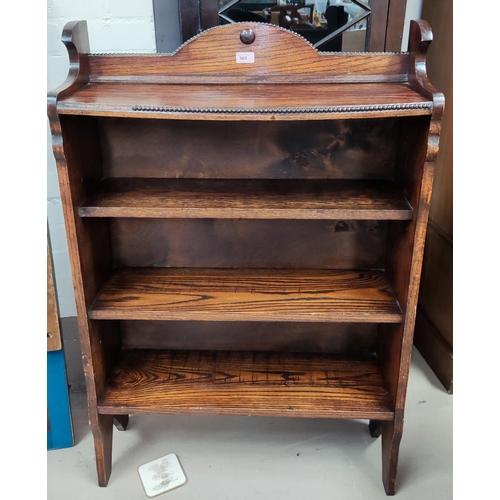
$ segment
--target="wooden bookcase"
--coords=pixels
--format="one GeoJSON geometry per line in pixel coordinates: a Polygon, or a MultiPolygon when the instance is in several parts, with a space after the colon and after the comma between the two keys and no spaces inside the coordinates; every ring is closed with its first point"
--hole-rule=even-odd
{"type": "Polygon", "coordinates": [[[170,55],[90,54],[85,21],[67,24],[62,35],[70,56],[68,81],[49,94],[48,109],[68,236],[99,484],[105,487],[110,476],[113,422],[126,429],[129,413],[195,413],[367,419],[373,436],[382,433],[382,475],[387,494],[394,494],[417,299],[433,175],[444,99],[426,79],[425,54],[433,35],[425,21],[412,21],[408,53],[318,53],[309,43],[290,32],[267,24],[240,23],[207,30],[170,55]],[[236,63],[241,53],[253,53],[254,63],[236,63]]]}

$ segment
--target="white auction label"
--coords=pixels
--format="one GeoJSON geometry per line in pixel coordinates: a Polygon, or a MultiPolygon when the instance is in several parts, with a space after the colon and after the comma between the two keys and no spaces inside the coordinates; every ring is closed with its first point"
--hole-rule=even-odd
{"type": "Polygon", "coordinates": [[[236,63],[243,64],[254,63],[255,61],[255,54],[252,52],[240,52],[236,53],[236,63]]]}
{"type": "Polygon", "coordinates": [[[162,493],[166,492],[183,485],[186,481],[186,477],[184,473],[177,457],[175,454],[170,454],[138,467],[138,471],[147,497],[152,498],[162,493]]]}

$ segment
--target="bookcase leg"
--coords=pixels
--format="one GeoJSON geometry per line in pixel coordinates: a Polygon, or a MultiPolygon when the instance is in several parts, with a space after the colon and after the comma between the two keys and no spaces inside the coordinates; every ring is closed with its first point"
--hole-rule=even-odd
{"type": "Polygon", "coordinates": [[[114,424],[118,431],[124,431],[127,429],[129,421],[129,415],[114,415],[114,424]]]}
{"type": "Polygon", "coordinates": [[[395,422],[381,422],[382,434],[382,477],[385,490],[387,495],[394,495],[396,488],[396,480],[399,449],[402,433],[402,425],[396,425],[395,422]]]}
{"type": "Polygon", "coordinates": [[[370,420],[369,423],[369,431],[371,436],[375,438],[378,438],[381,434],[382,433],[381,422],[376,420],[370,420]]]}
{"type": "Polygon", "coordinates": [[[103,487],[107,486],[111,472],[112,456],[112,446],[113,424],[114,416],[110,415],[98,415],[97,420],[98,420],[97,425],[92,425],[92,431],[94,438],[94,442],[98,480],[98,484],[103,487]]]}

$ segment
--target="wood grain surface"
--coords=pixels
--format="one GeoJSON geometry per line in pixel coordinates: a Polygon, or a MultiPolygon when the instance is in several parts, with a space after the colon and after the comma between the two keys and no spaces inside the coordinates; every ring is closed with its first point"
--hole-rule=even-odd
{"type": "Polygon", "coordinates": [[[434,2],[425,0],[422,7],[424,17],[432,24],[436,42],[430,45],[427,57],[427,68],[430,79],[439,90],[443,92],[446,98],[446,111],[443,116],[439,145],[439,153],[436,159],[433,193],[429,216],[429,223],[425,248],[416,324],[415,329],[415,345],[449,392],[453,390],[453,219],[453,63],[453,18],[449,15],[453,10],[453,0],[434,2]]]}
{"type": "Polygon", "coordinates": [[[404,220],[413,218],[411,207],[400,190],[393,184],[388,182],[272,180],[226,180],[106,179],[100,187],[99,193],[85,202],[79,209],[79,215],[85,217],[189,218],[236,218],[259,219],[339,219],[386,220],[404,220]]]}
{"type": "Polygon", "coordinates": [[[62,349],[62,344],[58,308],[55,286],[51,253],[49,236],[47,236],[47,351],[54,351],[62,349]]]}
{"type": "Polygon", "coordinates": [[[397,139],[401,118],[393,118],[366,120],[351,120],[272,122],[210,122],[136,119],[98,118],[103,164],[104,177],[200,178],[259,179],[373,179],[388,180],[393,179],[396,162],[397,139]]]}
{"type": "MultiPolygon", "coordinates": [[[[49,94],[48,110],[59,177],[70,252],[88,392],[90,423],[94,437],[99,484],[106,485],[110,471],[113,416],[131,413],[211,413],[363,418],[382,422],[382,473],[386,494],[394,494],[424,244],[444,100],[428,80],[424,58],[433,34],[426,22],[410,22],[409,54],[320,54],[302,38],[271,25],[247,23],[226,26],[203,33],[171,55],[90,55],[85,23],[68,23],[63,35],[71,63],[67,82],[49,94]],[[102,204],[123,210],[131,197],[124,188],[110,197],[102,178],[130,178],[169,179],[366,180],[396,181],[403,191],[393,197],[374,191],[365,203],[362,192],[345,191],[334,220],[239,219],[237,195],[248,197],[255,213],[265,214],[266,207],[280,202],[261,187],[252,198],[248,191],[230,190],[231,195],[189,189],[169,203],[147,179],[132,209],[161,211],[154,216],[83,217],[87,201],[98,195],[102,204]],[[229,353],[228,330],[213,339],[224,350],[203,352],[202,334],[210,335],[210,327],[197,330],[198,348],[182,353],[163,350],[169,343],[154,344],[156,336],[165,336],[165,321],[197,323],[260,324],[276,337],[275,347],[286,348],[286,325],[319,325],[316,345],[350,352],[349,358],[323,354],[240,352],[254,341],[251,330],[240,326],[241,346],[229,353]],[[194,210],[232,210],[232,218],[176,218],[163,218],[182,199],[187,206],[196,199],[194,210]],[[377,219],[385,209],[407,200],[414,212],[397,220],[353,220],[353,212],[365,210],[377,219]],[[376,357],[359,356],[352,341],[364,332],[348,325],[365,325],[369,343],[358,343],[359,351],[376,349],[376,357]],[[255,64],[236,64],[236,52],[253,51],[255,64]],[[255,30],[255,42],[249,46],[239,41],[242,28],[255,30]],[[161,350],[122,350],[124,339],[127,346],[155,346],[161,350]],[[133,329],[132,321],[151,320],[149,329],[133,329]],[[327,342],[327,324],[341,325],[327,342]]],[[[297,212],[313,201],[296,192],[286,198],[297,212]]],[[[303,326],[288,338],[300,349],[312,330],[303,326]]],[[[196,329],[188,326],[171,339],[175,347],[196,329]]]]}
{"type": "Polygon", "coordinates": [[[90,319],[216,320],[325,322],[325,321],[397,323],[401,321],[401,313],[389,283],[382,272],[370,271],[311,271],[224,269],[200,269],[124,268],[115,271],[103,286],[89,312],[90,319]]]}
{"type": "Polygon", "coordinates": [[[108,382],[106,390],[98,405],[98,411],[105,414],[134,413],[165,413],[216,414],[337,418],[375,418],[379,420],[389,420],[393,418],[383,380],[374,356],[344,357],[322,354],[292,354],[255,352],[132,350],[124,350],[121,358],[108,382]]]}
{"type": "Polygon", "coordinates": [[[97,401],[114,364],[114,356],[119,348],[119,339],[112,321],[106,324],[88,321],[87,310],[108,271],[110,260],[109,238],[106,224],[88,224],[78,216],[75,209],[80,205],[85,197],[86,187],[102,176],[99,142],[95,119],[79,116],[77,122],[71,117],[60,117],[57,111],[57,100],[70,93],[76,88],[87,83],[89,79],[87,54],[89,49],[86,21],[67,23],[63,31],[62,40],[68,50],[69,60],[69,72],[66,81],[48,94],[48,113],[52,138],[53,153],[56,160],[71,265],[82,351],[82,358],[86,380],[89,411],[89,422],[94,439],[97,473],[99,485],[106,486],[111,472],[112,458],[112,418],[97,414],[97,401]]]}
{"type": "Polygon", "coordinates": [[[230,322],[218,321],[163,321],[125,320],[119,322],[123,349],[140,349],[221,350],[291,352],[303,352],[357,354],[375,353],[378,334],[378,324],[374,323],[319,323],[247,321],[230,322]]]}
{"type": "Polygon", "coordinates": [[[343,82],[399,82],[407,80],[409,54],[371,53],[320,53],[303,38],[292,32],[269,24],[238,23],[219,27],[205,32],[182,47],[172,55],[166,54],[110,54],[89,56],[89,71],[91,81],[108,82],[176,83],[255,84],[267,82],[278,83],[289,83],[291,78],[297,83],[316,82],[326,83],[343,82]],[[236,52],[250,52],[255,53],[254,64],[236,64],[236,52]],[[252,29],[255,33],[255,41],[249,46],[240,41],[240,32],[245,29],[252,29]]]}
{"type": "Polygon", "coordinates": [[[432,110],[429,100],[419,94],[407,84],[368,83],[347,84],[257,85],[246,86],[236,85],[171,85],[137,84],[90,83],[59,101],[57,107],[59,113],[98,116],[208,120],[296,120],[298,112],[313,120],[372,117],[431,115],[432,110]]]}
{"type": "Polygon", "coordinates": [[[315,269],[383,269],[386,257],[386,241],[389,221],[331,220],[193,219],[126,218],[105,219],[109,224],[113,254],[113,267],[177,267],[315,269]]]}

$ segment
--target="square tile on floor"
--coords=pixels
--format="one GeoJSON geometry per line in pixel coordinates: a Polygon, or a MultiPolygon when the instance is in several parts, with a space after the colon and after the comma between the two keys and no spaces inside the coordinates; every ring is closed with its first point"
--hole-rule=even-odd
{"type": "MultiPolygon", "coordinates": [[[[88,424],[85,394],[81,392],[71,394],[75,447],[47,452],[48,486],[48,500],[147,500],[137,470],[139,466],[170,453],[178,456],[187,477],[187,484],[156,497],[161,500],[245,500],[256,499],[373,500],[386,499],[381,479],[381,442],[369,436],[367,421],[352,420],[211,416],[153,415],[131,415],[128,431],[113,431],[113,470],[107,488],[98,488],[92,437],[88,424]]],[[[453,483],[452,396],[447,393],[420,354],[414,349],[409,381],[404,432],[400,449],[397,500],[452,500],[453,483]]]]}

